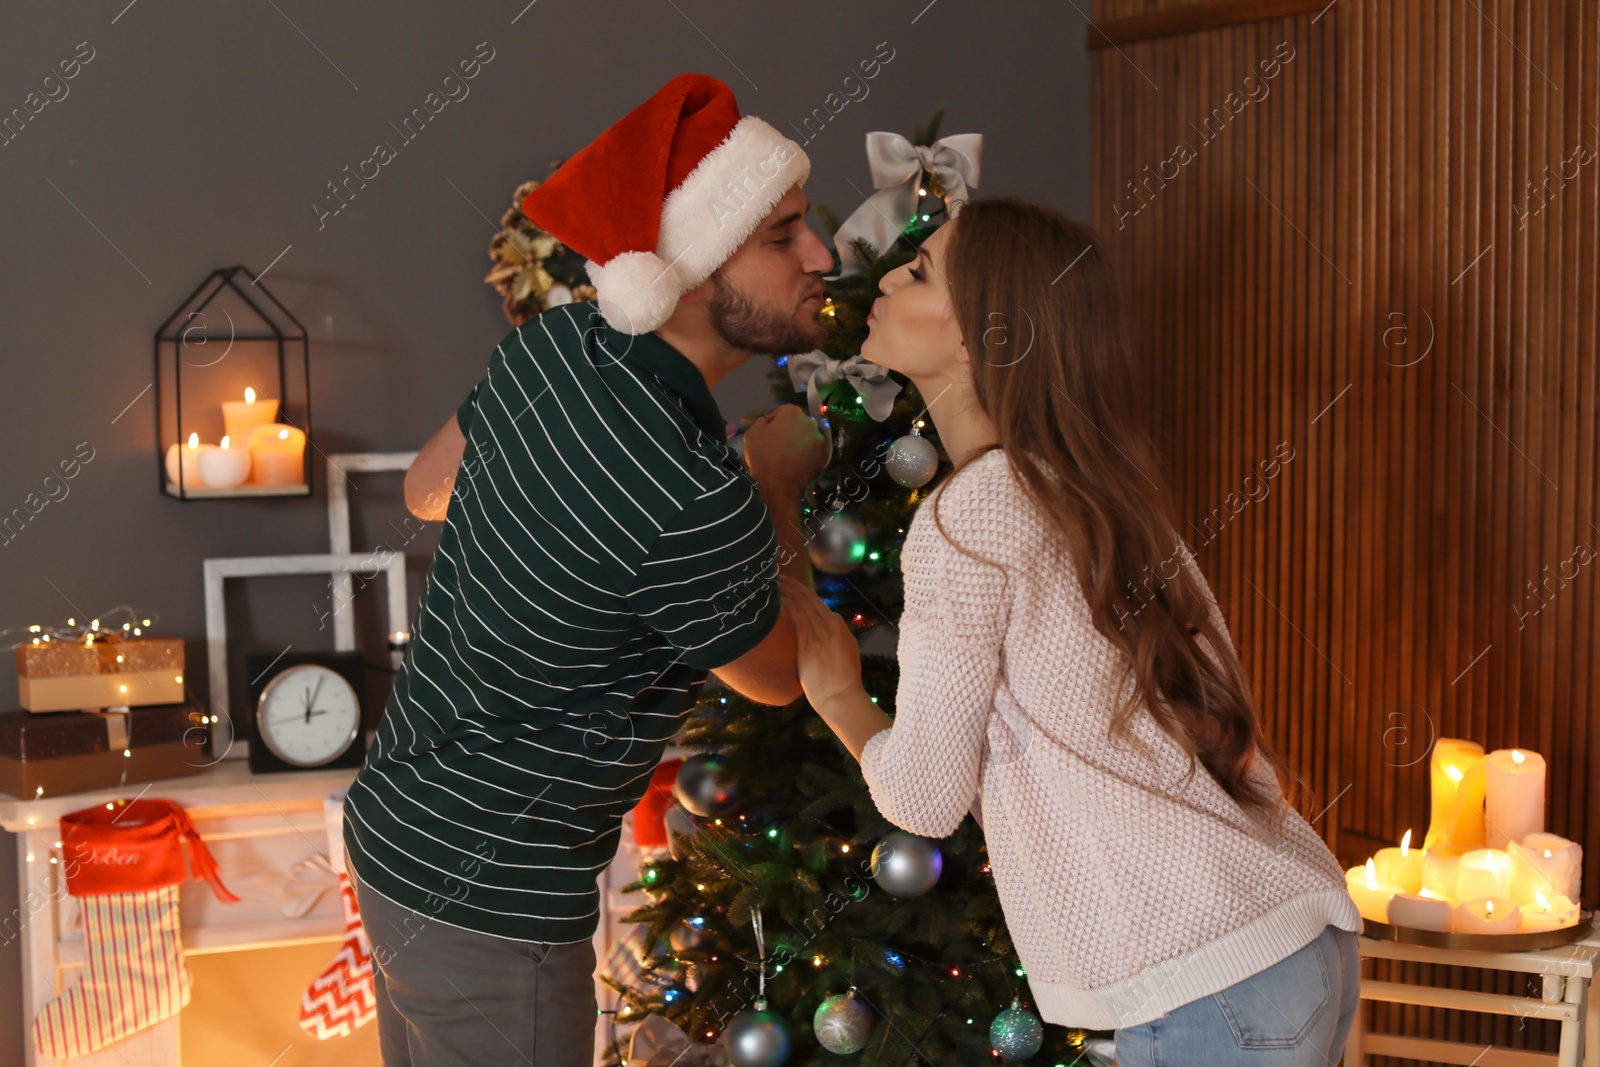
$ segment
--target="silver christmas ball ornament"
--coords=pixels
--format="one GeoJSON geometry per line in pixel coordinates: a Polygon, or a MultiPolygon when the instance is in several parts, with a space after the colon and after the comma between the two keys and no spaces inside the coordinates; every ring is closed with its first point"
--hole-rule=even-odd
{"type": "Polygon", "coordinates": [[[998,1014],[992,1022],[989,1033],[991,1045],[1003,1061],[1011,1062],[1029,1059],[1041,1048],[1043,1036],[1043,1027],[1039,1017],[1032,1012],[1020,1007],[1020,1000],[1014,999],[1010,1008],[998,1014]]]}
{"type": "Polygon", "coordinates": [[[667,936],[673,952],[680,954],[707,949],[715,942],[714,934],[703,918],[699,916],[686,920],[673,927],[667,936]]]}
{"type": "Polygon", "coordinates": [[[741,1011],[730,1020],[724,1031],[722,1039],[732,1067],[781,1067],[789,1058],[792,1041],[787,1024],[781,1016],[766,1009],[766,1001],[757,1000],[754,1008],[741,1011]]]}
{"type": "Polygon", "coordinates": [[[912,434],[900,437],[892,443],[886,457],[885,465],[891,478],[902,486],[914,488],[924,485],[932,478],[939,465],[938,453],[932,443],[919,435],[912,434]]]}
{"type": "Polygon", "coordinates": [[[728,780],[726,765],[721,757],[713,754],[700,754],[688,758],[679,769],[674,786],[675,797],[680,805],[694,815],[709,817],[721,814],[733,806],[741,794],[738,785],[728,780]]]}
{"type": "Polygon", "coordinates": [[[828,996],[819,1006],[813,1017],[813,1025],[818,1041],[827,1051],[838,1054],[848,1054],[858,1052],[867,1044],[872,1028],[872,1018],[868,1007],[852,988],[847,994],[828,996]]]}
{"type": "Polygon", "coordinates": [[[853,516],[843,513],[834,513],[811,527],[815,531],[808,544],[808,553],[814,566],[827,573],[842,574],[852,571],[860,564],[866,553],[867,533],[863,524],[853,516]]]}
{"type": "Polygon", "coordinates": [[[942,854],[933,840],[901,831],[894,831],[881,840],[872,852],[870,868],[873,877],[879,886],[895,896],[903,898],[920,896],[934,887],[942,872],[942,854]]]}

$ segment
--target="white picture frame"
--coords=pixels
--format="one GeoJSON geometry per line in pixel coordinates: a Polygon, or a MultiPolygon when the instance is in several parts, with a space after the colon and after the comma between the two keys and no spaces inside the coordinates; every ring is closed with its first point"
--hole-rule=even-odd
{"type": "MultiPolygon", "coordinates": [[[[387,632],[394,633],[407,627],[407,605],[405,597],[405,554],[392,551],[387,561],[378,561],[379,549],[362,553],[334,553],[205,559],[203,565],[210,703],[210,714],[214,717],[213,744],[222,747],[224,754],[218,759],[242,759],[248,756],[248,742],[237,742],[230,713],[229,698],[226,611],[226,584],[228,578],[327,574],[333,577],[335,590],[350,587],[353,581],[352,567],[364,574],[369,567],[374,577],[381,572],[386,578],[387,632]]],[[[349,647],[340,647],[338,651],[354,651],[354,631],[351,623],[349,647]]],[[[342,614],[348,622],[350,614],[335,610],[335,621],[342,614]]],[[[347,594],[344,604],[351,603],[347,594]]]]}
{"type": "MultiPolygon", "coordinates": [[[[351,512],[349,498],[351,475],[407,471],[419,453],[411,451],[379,453],[338,453],[327,457],[326,470],[328,493],[329,553],[346,554],[351,552],[351,512]]],[[[335,650],[350,651],[355,649],[354,620],[348,613],[339,612],[334,615],[335,650]]],[[[334,604],[348,603],[353,593],[351,576],[348,571],[332,576],[334,604]]],[[[406,577],[403,569],[389,580],[390,597],[397,597],[402,606],[406,601],[406,577]]],[[[407,621],[402,610],[399,625],[390,627],[390,634],[405,630],[407,621]]]]}

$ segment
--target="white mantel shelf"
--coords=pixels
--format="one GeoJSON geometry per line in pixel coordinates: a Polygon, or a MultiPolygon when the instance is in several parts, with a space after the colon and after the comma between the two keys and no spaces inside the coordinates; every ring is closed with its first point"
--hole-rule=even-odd
{"type": "MultiPolygon", "coordinates": [[[[19,924],[23,951],[24,1019],[29,1067],[65,1067],[65,1061],[39,1056],[32,1043],[31,1022],[41,1005],[78,980],[86,951],[77,900],[66,893],[60,877],[59,820],[62,814],[125,799],[162,797],[183,805],[220,867],[222,880],[242,900],[234,905],[217,900],[207,882],[189,880],[179,896],[185,955],[337,941],[343,936],[342,910],[336,888],[329,888],[306,915],[292,919],[282,912],[283,893],[294,865],[328,848],[322,798],[351,783],[356,769],[255,775],[242,759],[227,759],[190,776],[67,795],[0,801],[0,826],[17,834],[19,873],[19,924]]],[[[129,1036],[94,1055],[72,1058],[71,1067],[178,1067],[182,1062],[176,1016],[129,1036]]]]}

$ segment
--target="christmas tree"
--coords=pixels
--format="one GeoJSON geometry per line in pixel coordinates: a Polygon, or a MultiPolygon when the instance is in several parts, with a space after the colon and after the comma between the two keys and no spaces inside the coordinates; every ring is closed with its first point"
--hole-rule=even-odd
{"type": "MultiPolygon", "coordinates": [[[[659,1062],[753,1065],[966,1064],[1016,1059],[1039,1064],[1090,1064],[1084,1031],[1038,1025],[1025,975],[1006,928],[979,826],[969,814],[953,836],[934,842],[899,834],[876,810],[857,765],[803,698],[782,710],[752,702],[710,677],[677,741],[697,754],[678,773],[675,794],[687,811],[673,812],[671,850],[652,857],[629,888],[646,901],[628,916],[639,963],[602,977],[619,995],[618,1028],[658,1016],[673,1024],[692,1044],[659,1062]]],[[[916,387],[907,381],[881,422],[868,413],[870,405],[842,375],[818,388],[825,431],[833,437],[833,456],[801,507],[819,595],[861,634],[897,623],[901,608],[900,544],[918,503],[949,469],[916,387]]],[[[923,172],[916,182],[916,212],[893,247],[882,253],[861,239],[849,244],[862,270],[829,284],[827,358],[843,361],[858,354],[867,331],[865,320],[882,275],[914,256],[916,245],[949,217],[944,191],[935,172],[923,172]]],[[[873,699],[892,715],[898,674],[893,656],[864,655],[863,680],[873,699]]],[[[769,375],[777,402],[807,404],[806,386],[795,387],[786,356],[769,375]]],[[[625,1033],[607,1052],[608,1064],[626,1064],[631,1034],[625,1033]]],[[[911,142],[932,145],[941,116],[937,115],[911,142]]],[[[655,1020],[650,1032],[684,1040],[655,1020]]],[[[819,206],[823,219],[837,232],[840,219],[819,206]]]]}

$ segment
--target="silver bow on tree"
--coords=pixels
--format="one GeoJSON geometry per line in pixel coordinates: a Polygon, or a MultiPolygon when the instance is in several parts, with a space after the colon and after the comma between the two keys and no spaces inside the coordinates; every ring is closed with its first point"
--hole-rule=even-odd
{"type": "Polygon", "coordinates": [[[631,1037],[625,1067],[727,1067],[727,1052],[721,1045],[697,1045],[678,1027],[662,1016],[650,1014],[634,1031],[631,1037]]]}
{"type": "Polygon", "coordinates": [[[843,360],[833,359],[818,349],[790,356],[786,364],[792,387],[797,391],[805,390],[810,413],[814,419],[821,416],[820,388],[843,377],[849,380],[863,400],[863,407],[875,421],[883,421],[889,414],[902,385],[890,379],[888,369],[856,355],[843,360]]]}
{"type": "Polygon", "coordinates": [[[864,239],[881,254],[887,252],[916,215],[919,181],[924,170],[936,177],[953,218],[970,187],[979,185],[983,134],[972,133],[946,136],[926,146],[915,145],[903,135],[876,130],[865,135],[869,167],[876,192],[841,224],[834,238],[841,262],[840,277],[855,274],[863,268],[851,246],[855,240],[864,239]]]}

